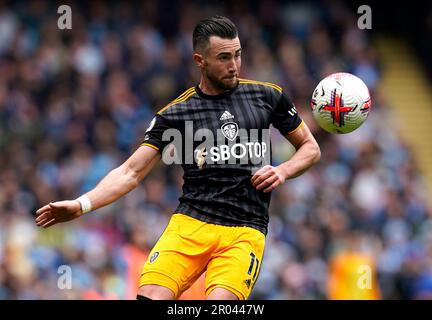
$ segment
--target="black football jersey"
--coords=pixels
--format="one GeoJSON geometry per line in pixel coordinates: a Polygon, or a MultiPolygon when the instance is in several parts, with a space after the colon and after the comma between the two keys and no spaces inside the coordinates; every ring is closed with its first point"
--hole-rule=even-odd
{"type": "Polygon", "coordinates": [[[256,189],[251,183],[252,176],[258,169],[271,162],[270,125],[278,129],[282,135],[286,136],[300,127],[302,122],[290,98],[275,84],[244,79],[240,79],[238,84],[235,88],[220,95],[212,96],[204,94],[198,86],[190,88],[156,114],[145,134],[143,144],[159,150],[162,154],[163,161],[168,164],[177,163],[182,165],[184,172],[183,191],[175,212],[182,213],[206,222],[229,226],[250,226],[266,234],[269,219],[268,210],[271,194],[256,189]]]}

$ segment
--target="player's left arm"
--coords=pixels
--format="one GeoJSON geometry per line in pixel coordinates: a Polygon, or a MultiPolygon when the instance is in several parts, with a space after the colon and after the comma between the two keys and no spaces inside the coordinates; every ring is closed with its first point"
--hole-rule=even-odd
{"type": "Polygon", "coordinates": [[[305,122],[303,121],[299,127],[292,132],[284,136],[296,149],[296,152],[288,161],[284,162],[278,166],[274,167],[270,165],[266,165],[256,172],[251,181],[254,187],[265,192],[270,192],[280,185],[284,183],[287,179],[294,178],[302,174],[317,162],[319,161],[321,154],[319,146],[305,122]]]}

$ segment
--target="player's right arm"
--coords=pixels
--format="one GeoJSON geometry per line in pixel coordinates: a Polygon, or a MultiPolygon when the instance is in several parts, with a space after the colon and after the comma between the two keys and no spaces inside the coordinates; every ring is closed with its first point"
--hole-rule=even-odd
{"type": "MultiPolygon", "coordinates": [[[[148,173],[161,158],[160,152],[146,145],[142,145],[121,165],[111,171],[98,183],[96,187],[84,195],[89,201],[92,210],[105,206],[115,201],[136,187],[138,184],[148,173]]],[[[61,222],[69,221],[79,217],[83,214],[81,203],[77,200],[67,200],[50,203],[37,210],[36,215],[36,224],[45,228],[61,222]]]]}

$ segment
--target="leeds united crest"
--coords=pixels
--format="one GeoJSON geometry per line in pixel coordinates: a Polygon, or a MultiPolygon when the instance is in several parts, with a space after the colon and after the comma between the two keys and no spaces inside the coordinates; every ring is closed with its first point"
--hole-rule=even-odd
{"type": "Polygon", "coordinates": [[[225,137],[231,141],[234,141],[238,134],[238,127],[237,123],[233,122],[230,122],[223,124],[221,127],[222,132],[225,137]]]}

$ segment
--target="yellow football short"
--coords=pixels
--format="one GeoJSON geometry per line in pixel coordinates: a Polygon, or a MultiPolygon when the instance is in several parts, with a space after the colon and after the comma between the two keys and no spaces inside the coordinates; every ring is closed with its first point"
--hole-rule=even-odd
{"type": "Polygon", "coordinates": [[[216,287],[224,288],[235,294],[240,299],[247,299],[259,274],[265,243],[265,235],[252,227],[236,227],[217,225],[203,222],[183,214],[176,213],[172,215],[171,219],[162,235],[150,253],[142,272],[139,285],[152,284],[164,286],[172,290],[177,298],[187,289],[188,289],[201,274],[206,270],[206,278],[205,283],[207,296],[216,287]]]}

